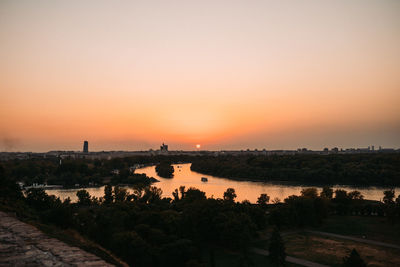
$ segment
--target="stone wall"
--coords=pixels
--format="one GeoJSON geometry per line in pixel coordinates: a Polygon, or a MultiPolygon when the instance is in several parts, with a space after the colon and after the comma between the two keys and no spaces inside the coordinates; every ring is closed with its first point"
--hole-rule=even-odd
{"type": "Polygon", "coordinates": [[[70,246],[56,239],[49,237],[33,226],[22,222],[15,218],[5,213],[0,211],[0,266],[113,266],[100,258],[79,248],[70,246]]]}

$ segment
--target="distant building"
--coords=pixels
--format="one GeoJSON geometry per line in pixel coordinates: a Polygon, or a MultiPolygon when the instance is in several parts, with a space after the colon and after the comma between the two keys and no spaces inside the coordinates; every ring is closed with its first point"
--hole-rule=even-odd
{"type": "Polygon", "coordinates": [[[168,145],[167,145],[163,143],[160,147],[160,151],[163,152],[168,152],[168,145]]]}
{"type": "Polygon", "coordinates": [[[296,150],[300,153],[306,153],[310,151],[306,148],[299,148],[296,150]]]}
{"type": "Polygon", "coordinates": [[[88,141],[84,141],[83,148],[83,153],[88,153],[89,152],[88,147],[88,141]]]}
{"type": "Polygon", "coordinates": [[[334,153],[338,153],[339,151],[340,150],[336,147],[335,147],[330,150],[334,153]]]}

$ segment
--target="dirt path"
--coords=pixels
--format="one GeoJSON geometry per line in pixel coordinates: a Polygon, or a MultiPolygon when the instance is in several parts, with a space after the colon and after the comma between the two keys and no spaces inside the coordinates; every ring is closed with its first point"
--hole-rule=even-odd
{"type": "Polygon", "coordinates": [[[330,233],[326,232],[314,231],[310,230],[306,230],[306,232],[314,234],[332,237],[337,238],[350,240],[358,242],[360,242],[372,245],[382,246],[391,248],[400,249],[400,246],[398,245],[388,243],[377,241],[366,239],[348,236],[330,233]]]}
{"type": "MultiPolygon", "coordinates": [[[[327,265],[325,265],[317,263],[302,259],[289,256],[286,256],[286,261],[292,263],[308,267],[330,267],[327,265]]],[[[269,251],[263,249],[257,248],[253,248],[250,250],[254,253],[262,255],[267,256],[269,255],[269,251]]]]}
{"type": "Polygon", "coordinates": [[[113,266],[100,258],[79,248],[70,246],[56,239],[49,237],[31,225],[24,223],[9,215],[0,211],[0,266],[113,266]]]}

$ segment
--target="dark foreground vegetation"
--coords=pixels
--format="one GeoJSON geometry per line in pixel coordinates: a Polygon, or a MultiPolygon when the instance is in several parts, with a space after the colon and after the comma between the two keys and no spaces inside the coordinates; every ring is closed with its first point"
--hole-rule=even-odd
{"type": "MultiPolygon", "coordinates": [[[[292,181],[312,181],[317,183],[340,181],[346,177],[353,183],[371,184],[379,177],[384,180],[384,184],[398,184],[398,155],[356,155],[261,157],[150,157],[122,158],[110,160],[63,159],[61,165],[58,159],[14,160],[0,163],[0,209],[15,213],[20,219],[36,223],[57,233],[75,231],[89,241],[104,247],[132,266],[215,266],[221,251],[229,251],[238,256],[238,266],[253,266],[249,252],[260,236],[275,229],[271,237],[270,260],[265,259],[265,265],[281,264],[285,257],[285,248],[278,231],[307,228],[323,228],[334,217],[335,222],[348,220],[349,216],[361,218],[381,218],[393,225],[400,225],[400,196],[393,190],[387,190],[382,195],[382,202],[365,200],[359,191],[333,190],[326,185],[320,193],[314,188],[303,189],[300,196],[290,196],[282,202],[271,201],[267,194],[262,194],[254,204],[247,201],[237,202],[235,189],[228,188],[221,199],[207,198],[204,192],[194,188],[181,187],[174,190],[172,198],[164,198],[159,188],[151,186],[152,179],[143,175],[135,174],[130,167],[139,164],[156,164],[161,162],[167,166],[174,162],[192,160],[194,170],[224,176],[255,178],[263,171],[280,175],[278,179],[292,181]],[[103,197],[99,198],[93,197],[85,190],[77,191],[78,203],[72,203],[69,199],[63,200],[47,194],[41,189],[22,190],[16,182],[59,184],[67,186],[81,185],[106,184],[103,197]],[[121,184],[131,184],[131,191],[121,188],[121,184]],[[254,170],[255,174],[241,172],[247,169],[254,170]],[[349,174],[359,174],[353,180],[349,174]],[[322,173],[332,173],[325,177],[322,173]]],[[[344,261],[350,265],[358,255],[353,253],[344,261]]],[[[108,256],[99,255],[108,260],[108,256]]]]}
{"type": "Polygon", "coordinates": [[[190,167],[193,171],[216,176],[234,179],[246,179],[269,182],[274,181],[305,184],[312,185],[332,185],[336,184],[366,186],[400,186],[400,153],[385,154],[381,153],[373,154],[348,154],[314,155],[272,156],[236,156],[204,157],[195,159],[190,167]]]}
{"type": "Polygon", "coordinates": [[[251,266],[251,260],[248,255],[252,242],[258,238],[260,232],[270,229],[276,229],[271,239],[280,246],[271,247],[270,251],[276,254],[265,264],[281,263],[285,257],[284,246],[278,234],[279,230],[321,226],[331,216],[342,216],[385,217],[393,224],[400,224],[400,195],[396,198],[394,190],[384,191],[383,202],[365,200],[358,191],[348,192],[325,187],[320,194],[315,188],[304,189],[299,196],[290,196],[281,203],[269,203],[269,195],[262,194],[255,205],[245,201],[240,203],[235,201],[236,195],[234,188],[228,188],[221,199],[207,198],[204,192],[194,188],[179,187],[173,193],[173,198],[162,198],[162,190],[151,186],[135,185],[131,193],[118,186],[107,185],[101,198],[92,197],[86,190],[77,191],[78,203],[73,203],[68,199],[62,201],[54,196],[49,196],[41,189],[31,189],[23,192],[13,179],[7,176],[6,170],[0,166],[0,209],[15,212],[19,218],[32,221],[66,230],[75,230],[87,239],[99,244],[133,266],[214,266],[215,257],[214,252],[222,248],[237,253],[240,257],[240,266],[251,266]]]}

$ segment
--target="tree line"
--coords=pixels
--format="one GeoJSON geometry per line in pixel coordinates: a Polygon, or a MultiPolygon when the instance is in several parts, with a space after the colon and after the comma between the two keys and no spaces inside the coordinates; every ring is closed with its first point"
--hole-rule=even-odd
{"type": "Polygon", "coordinates": [[[110,178],[114,177],[114,183],[124,180],[126,184],[141,181],[149,184],[153,181],[145,181],[141,177],[133,175],[130,167],[136,164],[152,164],[157,165],[158,174],[162,177],[173,178],[173,170],[172,163],[183,162],[192,162],[191,169],[196,172],[234,179],[252,180],[268,182],[280,182],[313,185],[333,185],[338,184],[364,186],[383,186],[387,187],[400,186],[400,153],[346,154],[317,155],[255,156],[244,155],[236,156],[196,156],[174,155],[140,156],[108,159],[75,159],[69,158],[61,159],[60,165],[60,158],[54,158],[19,160],[18,159],[1,162],[8,176],[29,185],[33,183],[42,183],[62,185],[68,187],[78,184],[84,186],[97,184],[102,185],[109,183],[110,178]],[[112,174],[113,170],[118,170],[119,174],[112,174]],[[126,179],[132,175],[135,179],[126,179]]]}
{"type": "Polygon", "coordinates": [[[158,180],[147,176],[143,174],[137,174],[131,167],[136,164],[148,164],[156,160],[160,160],[159,158],[139,157],[133,157],[131,158],[118,158],[109,160],[103,159],[78,159],[68,158],[62,159],[56,158],[17,160],[12,160],[0,162],[0,167],[4,169],[5,174],[10,178],[18,182],[22,182],[26,185],[31,185],[35,183],[42,184],[61,185],[65,187],[73,187],[78,184],[80,187],[91,186],[99,186],[110,183],[114,185],[119,184],[135,184],[150,185],[158,180]]]}
{"type": "Polygon", "coordinates": [[[234,179],[254,180],[268,182],[283,182],[313,185],[333,185],[337,184],[348,185],[371,186],[400,186],[400,153],[384,154],[373,154],[346,154],[316,155],[290,155],[280,156],[276,155],[268,156],[230,156],[208,157],[200,157],[196,158],[192,161],[191,170],[206,174],[234,179]]]}

